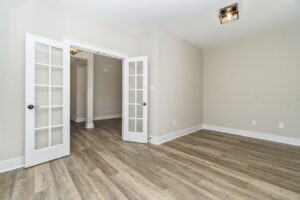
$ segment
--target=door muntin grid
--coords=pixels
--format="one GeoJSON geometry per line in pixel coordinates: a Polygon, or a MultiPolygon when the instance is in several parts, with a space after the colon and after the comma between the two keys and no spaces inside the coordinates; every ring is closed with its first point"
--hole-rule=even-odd
{"type": "Polygon", "coordinates": [[[128,79],[129,80],[128,85],[128,132],[141,133],[143,133],[144,125],[143,123],[144,119],[144,91],[143,87],[144,81],[144,73],[143,75],[144,69],[143,62],[141,61],[137,61],[135,62],[129,62],[128,79]]]}
{"type": "Polygon", "coordinates": [[[35,76],[34,84],[35,98],[35,126],[34,136],[35,150],[37,150],[61,144],[63,144],[63,73],[63,49],[35,42],[34,70],[35,76]]]}

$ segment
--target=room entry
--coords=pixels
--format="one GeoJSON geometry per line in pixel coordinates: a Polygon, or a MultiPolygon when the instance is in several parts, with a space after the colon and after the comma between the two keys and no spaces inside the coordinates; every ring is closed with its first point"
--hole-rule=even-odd
{"type": "Polygon", "coordinates": [[[64,40],[64,42],[60,42],[30,34],[26,34],[26,58],[25,81],[25,167],[29,167],[35,165],[65,156],[70,155],[70,47],[81,48],[90,51],[100,53],[123,59],[122,69],[123,73],[122,78],[122,139],[125,141],[147,143],[148,139],[148,90],[148,62],[147,57],[140,57],[130,58],[124,54],[116,53],[110,50],[97,48],[70,40],[64,40]]]}

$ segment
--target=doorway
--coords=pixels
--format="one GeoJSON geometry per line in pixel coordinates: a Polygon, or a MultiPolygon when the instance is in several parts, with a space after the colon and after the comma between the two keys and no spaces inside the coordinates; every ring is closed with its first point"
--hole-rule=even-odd
{"type": "MultiPolygon", "coordinates": [[[[85,43],[81,43],[74,40],[65,40],[61,42],[28,33],[26,35],[26,52],[25,85],[25,167],[29,167],[35,165],[65,156],[70,155],[70,69],[71,65],[70,52],[71,48],[75,48],[83,51],[90,52],[122,60],[122,140],[133,142],[147,143],[148,139],[148,62],[147,56],[141,57],[129,57],[125,54],[115,51],[98,47],[85,43]]],[[[93,106],[88,106],[85,111],[90,114],[86,116],[86,128],[93,128],[93,114],[93,106]]],[[[93,82],[92,69],[87,61],[87,83],[93,82]]],[[[93,90],[93,84],[89,84],[87,88],[87,101],[93,101],[93,95],[89,95],[93,90]]],[[[86,105],[92,105],[90,102],[86,105]]]]}
{"type": "MultiPolygon", "coordinates": [[[[148,56],[136,57],[130,57],[127,55],[113,50],[97,47],[89,44],[83,43],[73,40],[66,39],[64,42],[68,47],[68,49],[78,49],[78,50],[92,53],[103,56],[122,60],[122,139],[126,141],[144,143],[148,142],[148,56]]],[[[69,60],[68,66],[70,66],[70,58],[69,60]]],[[[90,122],[92,121],[92,117],[90,117],[90,122]]],[[[90,108],[86,108],[88,109],[92,112],[90,108]]],[[[87,79],[91,80],[92,78],[87,79]]],[[[87,88],[91,89],[90,87],[87,88]]]]}
{"type": "Polygon", "coordinates": [[[70,88],[71,91],[70,96],[70,118],[73,123],[84,123],[85,128],[94,128],[96,124],[100,125],[100,120],[119,119],[116,121],[121,121],[122,115],[122,61],[123,60],[89,52],[72,49],[76,52],[71,53],[70,88]],[[92,115],[93,120],[91,121],[86,120],[90,115],[92,115]],[[92,73],[88,74],[88,68],[92,68],[92,73]],[[88,91],[89,87],[93,90],[88,91]],[[93,66],[87,66],[92,64],[93,66]],[[91,107],[91,110],[87,109],[91,107]]]}

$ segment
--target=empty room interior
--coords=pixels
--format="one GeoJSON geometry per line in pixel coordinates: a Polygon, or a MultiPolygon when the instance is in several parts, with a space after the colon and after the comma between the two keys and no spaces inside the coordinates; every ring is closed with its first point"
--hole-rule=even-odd
{"type": "Polygon", "coordinates": [[[85,0],[2,0],[0,8],[0,120],[0,200],[99,200],[131,199],[144,200],[216,200],[220,199],[231,200],[300,200],[300,0],[154,0],[150,1],[142,0],[85,0]]]}

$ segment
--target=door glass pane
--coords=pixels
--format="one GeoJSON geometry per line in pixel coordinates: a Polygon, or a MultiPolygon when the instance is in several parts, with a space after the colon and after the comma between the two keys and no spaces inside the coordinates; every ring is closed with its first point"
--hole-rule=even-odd
{"type": "Polygon", "coordinates": [[[129,75],[135,75],[136,74],[135,71],[135,62],[130,62],[129,65],[129,75]]]}
{"type": "Polygon", "coordinates": [[[139,104],[143,104],[143,91],[137,91],[137,103],[139,104]]]}
{"type": "Polygon", "coordinates": [[[52,60],[51,58],[52,65],[54,65],[63,66],[63,50],[61,49],[57,49],[59,48],[52,47],[52,60]]]}
{"type": "Polygon", "coordinates": [[[135,118],[135,105],[129,105],[129,118],[135,118]]]}
{"type": "Polygon", "coordinates": [[[137,64],[137,75],[143,75],[143,62],[142,61],[138,61],[137,64]]]}
{"type": "Polygon", "coordinates": [[[136,120],[136,132],[141,132],[142,134],[143,130],[143,120],[136,120]]]}
{"type": "Polygon", "coordinates": [[[49,104],[49,88],[47,87],[35,87],[35,105],[38,106],[48,106],[49,104]]]}
{"type": "Polygon", "coordinates": [[[137,89],[143,89],[143,77],[142,76],[138,76],[137,79],[137,89]]]}
{"type": "Polygon", "coordinates": [[[51,119],[52,125],[62,125],[63,123],[63,114],[62,110],[64,109],[61,108],[52,108],[52,121],[51,119]]]}
{"type": "Polygon", "coordinates": [[[49,129],[43,129],[41,130],[36,130],[35,133],[35,148],[36,150],[42,148],[48,147],[48,142],[49,138],[48,135],[49,129]]]}
{"type": "Polygon", "coordinates": [[[57,127],[59,128],[52,128],[51,131],[52,129],[51,136],[51,146],[61,144],[63,143],[63,136],[62,138],[63,134],[62,135],[63,131],[63,128],[61,127],[57,127]]]}
{"type": "Polygon", "coordinates": [[[129,103],[135,103],[135,91],[129,91],[129,103]]]}
{"type": "Polygon", "coordinates": [[[48,66],[40,65],[34,65],[36,66],[35,71],[35,84],[37,84],[48,85],[49,83],[49,68],[48,66]]]}
{"type": "Polygon", "coordinates": [[[128,131],[131,132],[143,132],[143,119],[142,121],[144,109],[143,102],[143,90],[144,84],[143,75],[144,71],[143,67],[143,63],[144,62],[141,61],[137,62],[130,62],[129,65],[129,78],[128,76],[129,81],[128,85],[129,91],[129,103],[135,105],[128,105],[128,113],[129,117],[128,122],[128,131]]]}
{"type": "Polygon", "coordinates": [[[54,85],[62,86],[63,84],[63,69],[61,68],[52,67],[51,72],[52,70],[51,78],[51,82],[52,80],[51,84],[54,85]]]}
{"type": "Polygon", "coordinates": [[[52,94],[51,101],[52,105],[63,105],[63,89],[61,88],[52,88],[52,94]]]}
{"type": "Polygon", "coordinates": [[[129,77],[129,89],[135,89],[135,77],[129,77]]]}
{"type": "Polygon", "coordinates": [[[129,132],[135,132],[135,120],[133,119],[129,119],[129,132]]]}
{"type": "Polygon", "coordinates": [[[35,43],[35,61],[36,63],[40,63],[49,64],[49,46],[43,44],[37,43],[35,43]]]}
{"type": "Polygon", "coordinates": [[[142,105],[138,105],[136,106],[137,112],[137,118],[143,118],[143,106],[142,105]]]}
{"type": "Polygon", "coordinates": [[[35,127],[37,128],[44,127],[48,127],[49,125],[49,112],[48,108],[36,108],[35,111],[35,127]]]}

